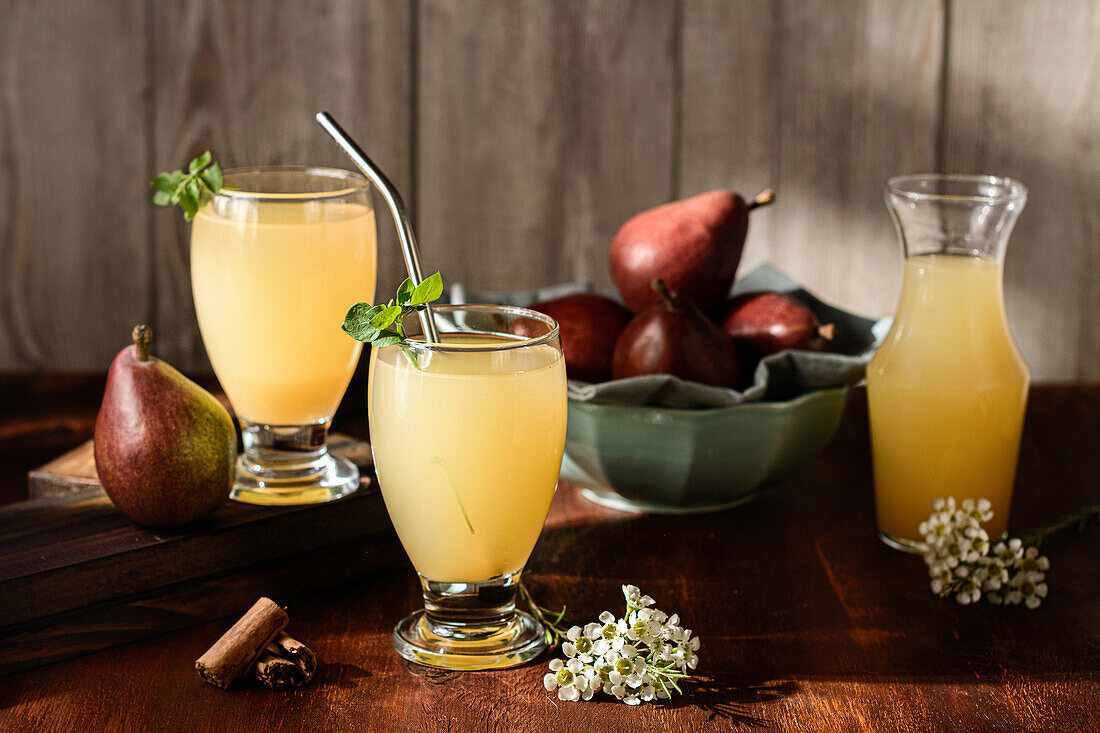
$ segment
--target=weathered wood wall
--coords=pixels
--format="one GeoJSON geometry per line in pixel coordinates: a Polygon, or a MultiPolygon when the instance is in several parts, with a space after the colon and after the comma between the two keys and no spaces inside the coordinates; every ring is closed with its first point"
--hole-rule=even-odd
{"type": "MultiPolygon", "coordinates": [[[[890,174],[938,169],[1017,176],[1031,186],[1031,198],[1009,248],[1006,291],[1012,325],[1036,379],[1100,379],[1100,0],[564,0],[516,2],[497,0],[238,0],[70,2],[66,0],[0,0],[0,369],[104,369],[137,320],[153,322],[162,356],[188,370],[208,369],[193,313],[188,279],[187,228],[177,213],[149,205],[147,179],[209,146],[225,165],[301,162],[348,165],[311,118],[319,108],[332,111],[402,188],[413,209],[426,265],[479,288],[521,288],[577,278],[608,286],[604,249],[621,221],[642,208],[721,185],[751,193],[774,185],[780,203],[755,215],[745,265],[769,260],[835,303],[873,315],[891,312],[900,281],[900,255],[881,197],[881,183],[890,174]]],[[[380,288],[392,288],[402,271],[391,231],[383,221],[380,288]]]]}

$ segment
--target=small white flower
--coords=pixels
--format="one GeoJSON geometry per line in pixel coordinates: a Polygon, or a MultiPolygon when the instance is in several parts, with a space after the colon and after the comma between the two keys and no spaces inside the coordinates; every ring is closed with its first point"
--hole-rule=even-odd
{"type": "Polygon", "coordinates": [[[985,530],[975,526],[970,526],[965,529],[959,543],[961,551],[961,560],[970,563],[975,562],[980,558],[986,555],[989,548],[988,535],[985,530]]]}
{"type": "Polygon", "coordinates": [[[643,701],[650,701],[655,697],[656,691],[653,685],[645,685],[636,691],[632,691],[622,699],[627,705],[636,705],[643,701]]]}
{"type": "Polygon", "coordinates": [[[624,680],[627,686],[631,688],[637,688],[643,684],[645,675],[647,670],[647,665],[644,659],[636,656],[633,660],[633,667],[630,673],[625,676],[624,680]]]}
{"type": "Polygon", "coordinates": [[[934,593],[938,595],[943,595],[945,587],[948,587],[954,580],[954,574],[950,568],[945,567],[941,567],[938,572],[933,578],[931,582],[931,588],[934,593]]]}
{"type": "Polygon", "coordinates": [[[588,700],[600,691],[632,705],[657,699],[668,699],[675,688],[668,683],[697,666],[700,643],[691,630],[682,628],[678,614],[669,615],[654,606],[654,601],[634,586],[622,586],[627,603],[626,618],[618,618],[606,611],[600,614],[599,621],[568,629],[562,644],[562,652],[566,658],[552,661],[543,682],[547,691],[556,691],[558,698],[564,701],[588,700]]]}
{"type": "Polygon", "coordinates": [[[1036,609],[1041,603],[1041,599],[1046,597],[1048,592],[1044,573],[1038,572],[1019,572],[1011,581],[1014,591],[1019,597],[1029,609],[1036,609]]]}
{"type": "Polygon", "coordinates": [[[962,511],[966,513],[968,517],[977,522],[985,522],[990,520],[993,515],[991,502],[988,499],[982,498],[976,502],[972,499],[964,499],[961,505],[962,511]]]}
{"type": "Polygon", "coordinates": [[[607,681],[614,685],[620,685],[626,677],[633,672],[634,666],[632,659],[624,657],[617,651],[610,651],[602,657],[607,665],[607,681]]]}
{"type": "Polygon", "coordinates": [[[1040,556],[1038,548],[1034,547],[1028,547],[1022,557],[1017,560],[1014,565],[1016,569],[1023,573],[1027,573],[1044,572],[1049,569],[1049,560],[1044,556],[1040,556]]]}
{"type": "Polygon", "coordinates": [[[921,523],[919,530],[920,534],[924,537],[927,547],[935,547],[942,543],[945,538],[951,531],[953,527],[952,518],[950,514],[942,512],[933,512],[929,516],[927,521],[921,523]]]}
{"type": "Polygon", "coordinates": [[[942,547],[938,559],[941,566],[949,568],[954,568],[959,565],[963,552],[963,548],[957,533],[952,533],[942,547]]]}
{"type": "Polygon", "coordinates": [[[998,559],[1001,563],[1007,567],[1014,566],[1017,561],[1023,557],[1024,551],[1021,540],[1017,538],[1013,538],[1007,542],[998,542],[992,549],[992,555],[998,559]]]}
{"type": "Polygon", "coordinates": [[[634,609],[644,608],[653,605],[655,602],[653,598],[647,595],[642,595],[638,587],[631,585],[623,585],[622,590],[628,606],[634,609]]]}
{"type": "Polygon", "coordinates": [[[586,672],[585,667],[578,659],[571,659],[567,664],[560,659],[554,659],[549,664],[550,674],[545,675],[543,680],[546,691],[553,691],[557,686],[557,697],[563,701],[578,701],[589,688],[589,676],[586,672]]]}
{"type": "Polygon", "coordinates": [[[972,579],[967,579],[959,589],[956,595],[957,602],[962,605],[967,605],[973,602],[977,602],[981,596],[981,590],[979,584],[972,579]]]}
{"type": "MultiPolygon", "coordinates": [[[[562,645],[562,651],[565,656],[571,658],[575,657],[584,663],[592,663],[594,659],[600,652],[595,651],[596,644],[589,636],[585,635],[581,627],[575,626],[567,630],[567,640],[562,645]]],[[[600,638],[599,642],[606,646],[607,643],[600,638]]]]}
{"type": "Polygon", "coordinates": [[[982,558],[982,569],[983,573],[982,588],[986,591],[998,591],[1008,580],[1008,569],[997,556],[982,558]]]}
{"type": "Polygon", "coordinates": [[[628,625],[626,632],[627,639],[648,646],[652,646],[656,639],[660,637],[662,626],[652,615],[649,608],[643,608],[628,615],[628,625]]]}
{"type": "Polygon", "coordinates": [[[945,513],[949,515],[954,514],[956,505],[954,497],[947,497],[946,499],[942,498],[936,499],[933,503],[933,510],[937,513],[945,513]]]}

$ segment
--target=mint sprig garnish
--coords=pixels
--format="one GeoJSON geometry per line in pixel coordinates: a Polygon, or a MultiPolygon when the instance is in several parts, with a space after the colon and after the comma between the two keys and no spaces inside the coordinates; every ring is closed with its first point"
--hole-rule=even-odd
{"type": "Polygon", "coordinates": [[[378,347],[407,344],[409,340],[404,330],[403,321],[409,315],[420,312],[442,295],[443,289],[441,274],[436,272],[415,286],[408,277],[399,287],[395,298],[385,304],[373,305],[363,302],[351,306],[346,314],[342,327],[344,331],[357,340],[378,347]]]}
{"type": "Polygon", "coordinates": [[[217,193],[222,187],[222,176],[218,163],[213,162],[210,150],[190,161],[187,173],[179,169],[173,171],[160,173],[149,184],[156,190],[151,201],[158,206],[180,205],[186,220],[191,220],[198,212],[204,190],[212,194],[217,193]]]}

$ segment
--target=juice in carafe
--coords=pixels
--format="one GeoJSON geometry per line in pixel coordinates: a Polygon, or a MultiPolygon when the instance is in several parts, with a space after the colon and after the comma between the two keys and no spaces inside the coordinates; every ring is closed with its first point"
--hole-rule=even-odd
{"type": "Polygon", "coordinates": [[[900,301],[892,329],[868,366],[867,379],[878,525],[880,533],[896,542],[921,541],[917,526],[928,517],[935,498],[953,496],[958,500],[988,498],[995,514],[985,527],[992,539],[1006,530],[1030,375],[1009,331],[1003,301],[1001,263],[974,255],[926,254],[906,258],[900,301]]]}

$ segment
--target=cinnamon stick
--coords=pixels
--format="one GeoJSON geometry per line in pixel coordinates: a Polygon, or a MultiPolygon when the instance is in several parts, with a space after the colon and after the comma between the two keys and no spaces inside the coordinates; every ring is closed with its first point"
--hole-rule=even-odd
{"type": "Polygon", "coordinates": [[[307,647],[281,630],[259,656],[254,669],[255,676],[262,684],[272,689],[280,689],[288,687],[299,687],[309,682],[315,674],[317,663],[315,654],[307,647]]]}
{"type": "Polygon", "coordinates": [[[218,687],[225,688],[252,667],[261,654],[288,622],[288,618],[284,610],[271,599],[265,597],[259,599],[240,620],[235,623],[221,638],[196,661],[195,666],[203,680],[218,687]]]}

